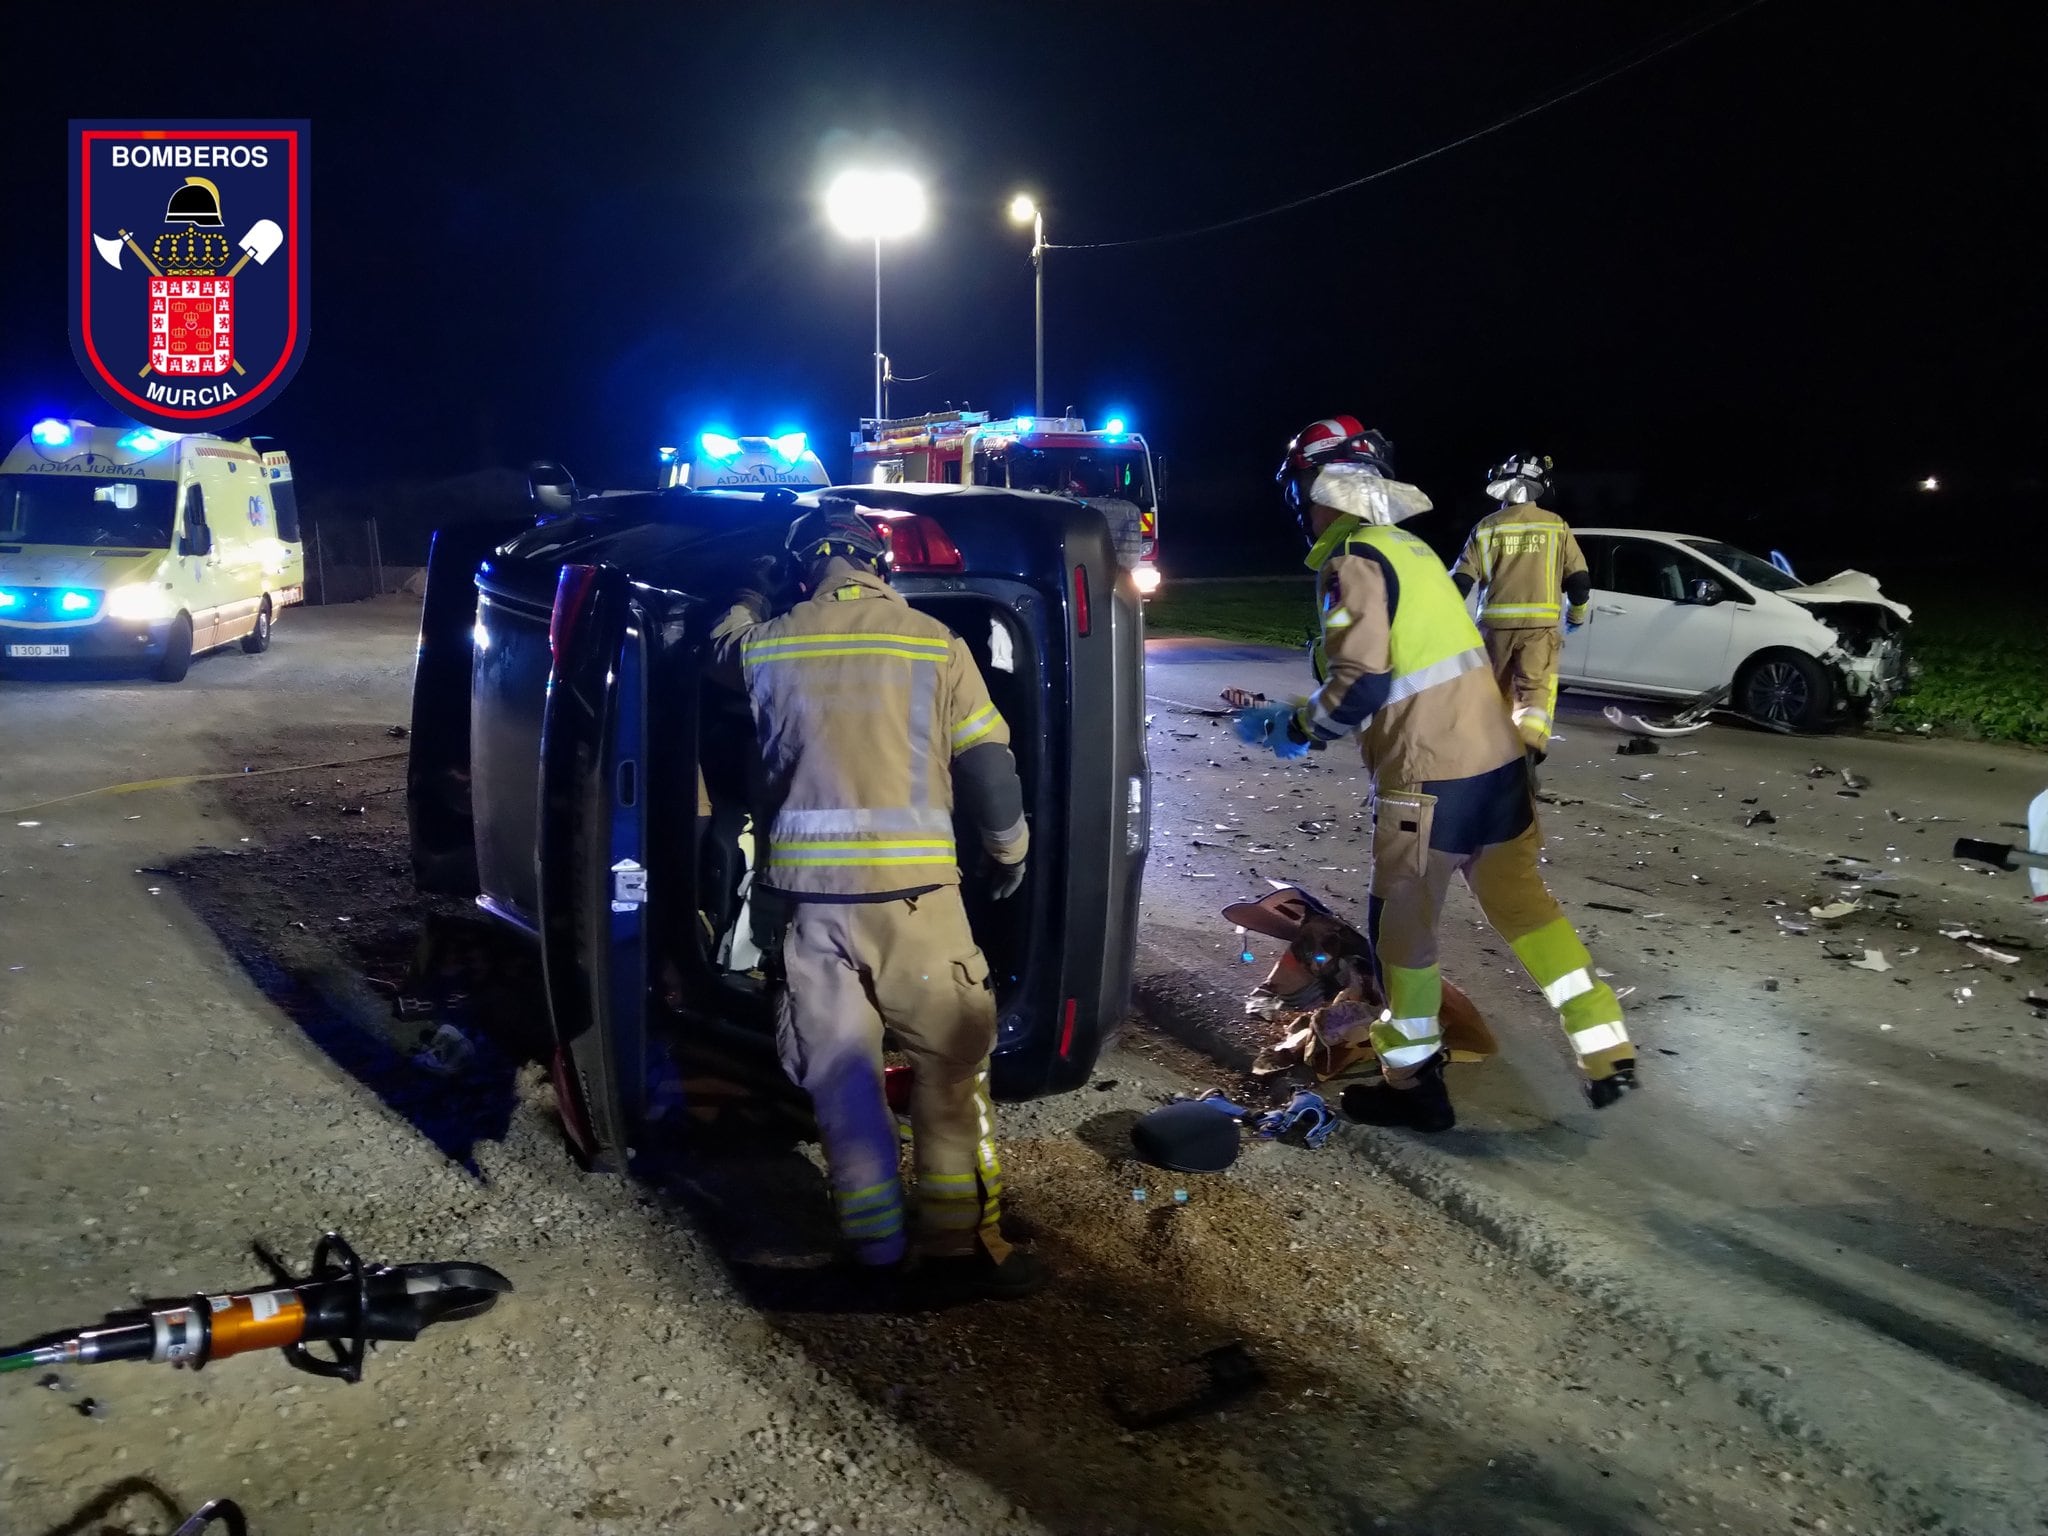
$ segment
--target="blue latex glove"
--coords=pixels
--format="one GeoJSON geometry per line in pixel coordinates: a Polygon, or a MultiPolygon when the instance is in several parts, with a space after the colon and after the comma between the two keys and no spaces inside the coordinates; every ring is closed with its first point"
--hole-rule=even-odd
{"type": "Polygon", "coordinates": [[[1308,755],[1311,746],[1306,742],[1293,740],[1288,726],[1295,712],[1295,706],[1288,703],[1270,702],[1236,711],[1233,716],[1233,727],[1239,739],[1249,745],[1269,747],[1281,760],[1294,760],[1308,755]]]}

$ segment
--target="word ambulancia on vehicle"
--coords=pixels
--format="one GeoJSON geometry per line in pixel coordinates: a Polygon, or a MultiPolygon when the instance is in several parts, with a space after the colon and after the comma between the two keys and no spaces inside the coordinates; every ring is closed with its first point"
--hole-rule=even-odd
{"type": "Polygon", "coordinates": [[[74,121],[71,125],[71,317],[74,354],[94,387],[123,413],[172,430],[211,429],[246,416],[276,398],[303,358],[309,330],[308,167],[309,125],[305,122],[154,123],[74,121]]]}

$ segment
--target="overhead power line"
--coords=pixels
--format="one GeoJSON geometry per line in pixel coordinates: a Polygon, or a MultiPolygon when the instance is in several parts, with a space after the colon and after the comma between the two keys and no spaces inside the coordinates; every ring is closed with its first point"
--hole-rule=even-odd
{"type": "Polygon", "coordinates": [[[1540,102],[1507,115],[1461,137],[1349,181],[1267,208],[1194,228],[1122,240],[1057,244],[1048,241],[1045,249],[1073,251],[1140,247],[1205,236],[1283,214],[1354,190],[1469,145],[1562,104],[1649,63],[1762,6],[1767,0],[1751,0],[1620,62],[1540,102]]]}

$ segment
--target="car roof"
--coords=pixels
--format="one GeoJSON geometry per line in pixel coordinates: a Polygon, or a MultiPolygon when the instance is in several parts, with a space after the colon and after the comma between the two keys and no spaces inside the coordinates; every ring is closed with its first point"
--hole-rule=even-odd
{"type": "Polygon", "coordinates": [[[1604,536],[1635,537],[1662,540],[1697,540],[1710,543],[1723,542],[1707,536],[1664,530],[1573,526],[1574,536],[1599,535],[1604,536]]]}

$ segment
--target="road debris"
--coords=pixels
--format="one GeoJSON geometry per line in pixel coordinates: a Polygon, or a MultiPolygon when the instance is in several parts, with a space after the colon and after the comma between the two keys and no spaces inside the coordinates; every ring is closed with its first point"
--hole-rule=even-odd
{"type": "Polygon", "coordinates": [[[2000,963],[2010,965],[2018,963],[2020,957],[1994,949],[1985,944],[1976,942],[1967,942],[1966,947],[1979,954],[2000,963]]]}
{"type": "Polygon", "coordinates": [[[1626,802],[1639,807],[1646,807],[1651,803],[1646,800],[1624,791],[1621,796],[1626,802]]]}
{"type": "Polygon", "coordinates": [[[455,1025],[445,1022],[440,1023],[412,1057],[414,1065],[433,1074],[446,1077],[459,1075],[473,1062],[476,1049],[474,1043],[455,1025]]]}
{"type": "Polygon", "coordinates": [[[1744,819],[1745,828],[1753,827],[1759,825],[1771,825],[1776,823],[1777,819],[1772,811],[1767,808],[1759,808],[1748,813],[1744,819]]]}
{"type": "Polygon", "coordinates": [[[1865,909],[1861,902],[1842,900],[1808,908],[1809,916],[1819,921],[1835,921],[1865,909]]]}
{"type": "Polygon", "coordinates": [[[1850,791],[1858,791],[1870,787],[1870,781],[1846,768],[1842,768],[1840,772],[1840,776],[1846,789],[1850,791]]]}
{"type": "Polygon", "coordinates": [[[1807,777],[1811,780],[1817,780],[1831,776],[1834,771],[1826,765],[1815,762],[1807,771],[1807,777]]]}
{"type": "Polygon", "coordinates": [[[1874,972],[1885,972],[1893,968],[1886,959],[1882,950],[1874,948],[1864,948],[1862,959],[1850,961],[1851,967],[1874,972]]]}
{"type": "Polygon", "coordinates": [[[1656,741],[1646,735],[1634,735],[1619,744],[1615,749],[1618,755],[1655,755],[1661,750],[1656,741]]]}

